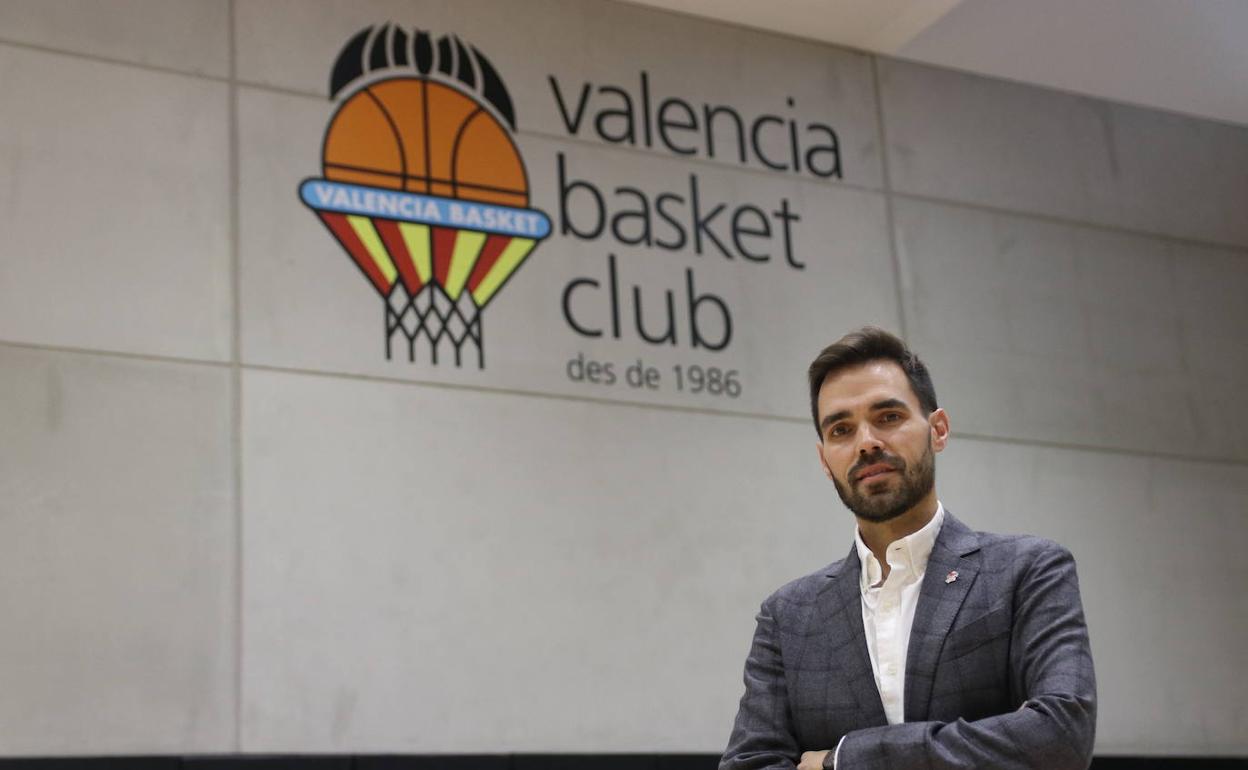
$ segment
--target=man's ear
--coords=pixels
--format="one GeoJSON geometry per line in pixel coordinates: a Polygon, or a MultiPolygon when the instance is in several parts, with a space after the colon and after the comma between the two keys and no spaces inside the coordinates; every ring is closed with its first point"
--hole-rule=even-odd
{"type": "Polygon", "coordinates": [[[935,453],[943,450],[948,442],[950,434],[950,427],[948,415],[943,408],[937,408],[928,415],[928,420],[932,446],[935,453]]]}
{"type": "Polygon", "coordinates": [[[817,442],[816,448],[820,464],[825,474],[829,480],[833,479],[832,473],[823,454],[823,446],[822,442],[817,442]]]}

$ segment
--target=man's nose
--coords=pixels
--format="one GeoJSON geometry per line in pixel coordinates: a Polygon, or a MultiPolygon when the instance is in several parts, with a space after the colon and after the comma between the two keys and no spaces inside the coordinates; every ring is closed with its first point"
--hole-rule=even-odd
{"type": "Polygon", "coordinates": [[[881,452],[883,447],[882,443],[875,434],[869,425],[864,424],[860,430],[859,434],[858,447],[859,454],[863,457],[881,452]]]}

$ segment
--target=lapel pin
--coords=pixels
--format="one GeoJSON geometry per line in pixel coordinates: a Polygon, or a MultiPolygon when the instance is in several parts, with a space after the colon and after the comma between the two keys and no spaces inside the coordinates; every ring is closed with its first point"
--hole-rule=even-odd
{"type": "Polygon", "coordinates": [[[945,579],[945,583],[948,584],[952,583],[957,580],[958,576],[958,572],[955,570],[949,572],[945,579]]]}

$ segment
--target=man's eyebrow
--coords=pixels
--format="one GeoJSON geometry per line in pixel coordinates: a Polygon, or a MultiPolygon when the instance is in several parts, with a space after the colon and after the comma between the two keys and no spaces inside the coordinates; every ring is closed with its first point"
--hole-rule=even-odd
{"type": "Polygon", "coordinates": [[[842,410],[829,415],[823,418],[820,423],[821,430],[825,430],[832,424],[851,415],[850,410],[842,410]]]}
{"type": "Polygon", "coordinates": [[[895,398],[890,398],[872,404],[871,409],[873,411],[877,411],[887,409],[894,409],[898,408],[905,409],[909,409],[908,405],[903,401],[895,398]]]}

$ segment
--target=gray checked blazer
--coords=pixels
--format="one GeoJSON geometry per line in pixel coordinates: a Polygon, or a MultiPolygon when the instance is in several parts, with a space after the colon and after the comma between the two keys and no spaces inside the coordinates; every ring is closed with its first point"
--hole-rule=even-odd
{"type": "Polygon", "coordinates": [[[1004,536],[972,531],[947,511],[922,583],[907,654],[904,690],[904,723],[888,726],[865,642],[860,601],[860,563],[856,550],[824,569],[783,586],[763,603],[745,669],[745,693],[719,770],[793,769],[804,751],[834,749],[844,735],[837,770],[945,770],[975,768],[1087,769],[1092,757],[1096,704],[1094,671],[1073,558],[1067,550],[1051,541],[1025,536],[1004,536]]]}

